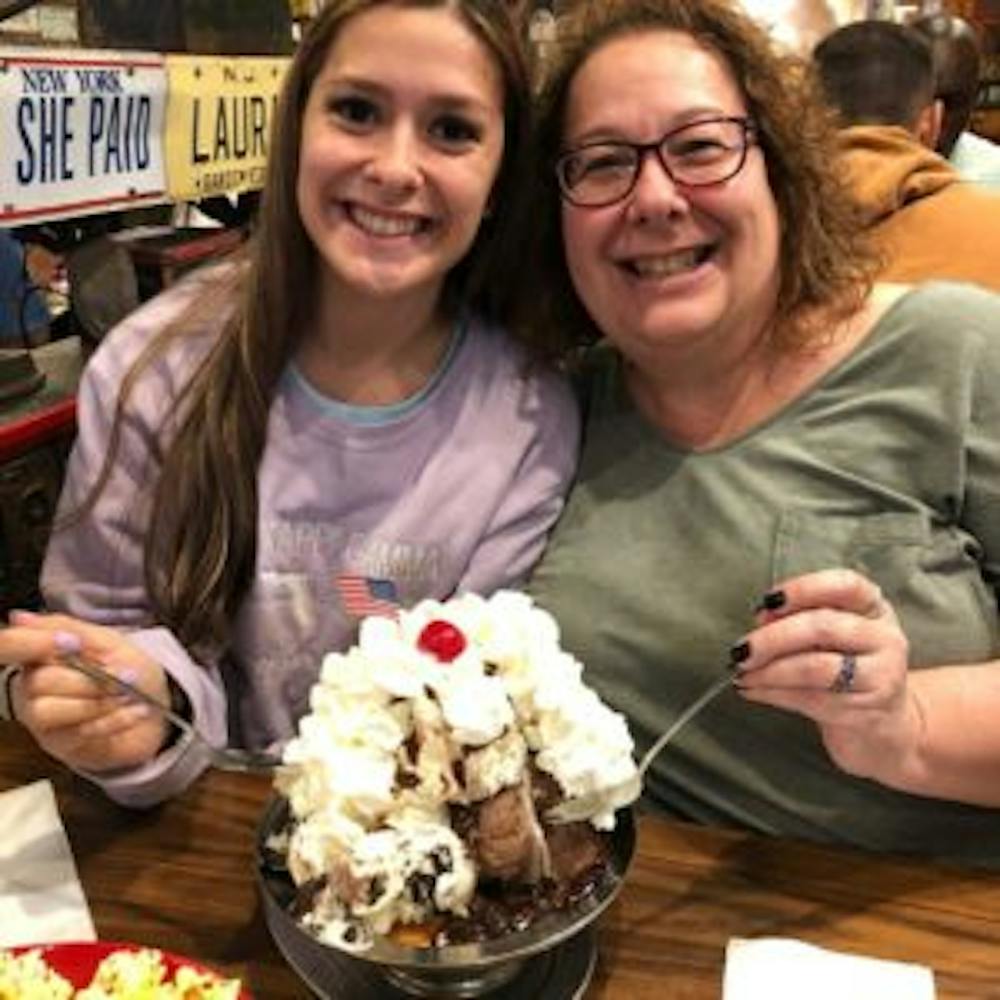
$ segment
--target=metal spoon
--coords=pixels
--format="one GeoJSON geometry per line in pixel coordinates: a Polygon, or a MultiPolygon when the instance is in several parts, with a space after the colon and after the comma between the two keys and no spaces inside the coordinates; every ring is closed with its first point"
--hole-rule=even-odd
{"type": "MultiPolygon", "coordinates": [[[[731,675],[726,674],[711,683],[693,702],[689,704],[653,744],[646,753],[638,766],[635,782],[637,789],[641,790],[645,775],[652,762],[668,743],[674,739],[693,717],[725,690],[732,687],[733,679],[731,675]]],[[[557,805],[547,812],[545,818],[547,822],[558,823],[573,822],[585,817],[587,804],[583,799],[565,801],[557,805]]]]}
{"type": "Polygon", "coordinates": [[[213,767],[226,771],[265,773],[273,771],[281,762],[280,754],[262,750],[251,750],[235,747],[216,747],[189,721],[141,689],[96,665],[74,654],[62,654],[62,662],[102,685],[110,686],[157,711],[172,724],[198,742],[207,749],[213,767]]]}
{"type": "Polygon", "coordinates": [[[640,780],[644,779],[646,772],[654,759],[660,752],[684,727],[688,722],[721,693],[725,690],[732,687],[733,679],[731,675],[725,675],[713,682],[686,708],[654,743],[649,749],[640,762],[638,769],[640,780]]]}

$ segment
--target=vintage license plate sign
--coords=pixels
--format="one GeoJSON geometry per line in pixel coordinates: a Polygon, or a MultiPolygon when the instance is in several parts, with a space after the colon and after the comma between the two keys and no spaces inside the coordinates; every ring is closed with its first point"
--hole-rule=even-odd
{"type": "Polygon", "coordinates": [[[176,199],[197,199],[222,193],[254,189],[262,186],[271,128],[283,75],[289,62],[287,58],[233,58],[166,55],[170,94],[167,121],[167,163],[170,195],[176,199]]]}
{"type": "Polygon", "coordinates": [[[167,200],[168,196],[162,138],[167,99],[163,56],[157,53],[4,49],[0,56],[0,223],[10,224],[99,212],[137,204],[167,200]]]}

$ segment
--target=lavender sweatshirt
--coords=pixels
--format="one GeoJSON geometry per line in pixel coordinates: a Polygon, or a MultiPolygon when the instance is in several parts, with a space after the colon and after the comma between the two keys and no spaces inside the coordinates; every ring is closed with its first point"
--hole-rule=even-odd
{"type": "MultiPolygon", "coordinates": [[[[182,339],[141,377],[128,404],[113,472],[91,515],[52,536],[43,571],[42,586],[49,608],[127,630],[131,641],[156,659],[188,694],[196,724],[213,742],[235,739],[247,746],[275,745],[292,736],[325,653],[350,646],[367,596],[410,604],[424,597],[444,598],[457,590],[487,592],[519,583],[540,554],[575,467],[580,425],[569,387],[553,372],[525,372],[523,353],[503,332],[470,320],[447,363],[424,396],[388,422],[368,425],[347,418],[288,373],[271,408],[266,447],[258,473],[259,506],[257,566],[253,588],[237,615],[231,647],[218,662],[195,662],[170,631],[154,622],[143,580],[143,539],[149,529],[150,491],[158,476],[156,436],[173,414],[178,393],[215,334],[209,326],[182,339]]],[[[78,430],[60,505],[63,511],[78,504],[102,468],[121,379],[152,336],[179,315],[199,282],[191,280],[145,305],[108,336],[85,369],[78,396],[78,430]]],[[[135,770],[88,776],[124,805],[153,804],[184,789],[207,765],[198,745],[183,740],[135,770]]]]}

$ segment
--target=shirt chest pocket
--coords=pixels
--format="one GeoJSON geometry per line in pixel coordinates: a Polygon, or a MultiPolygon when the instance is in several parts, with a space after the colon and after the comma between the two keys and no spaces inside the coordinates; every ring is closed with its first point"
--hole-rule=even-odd
{"type": "Polygon", "coordinates": [[[789,508],[781,514],[776,535],[772,570],[774,582],[805,573],[840,567],[853,569],[868,576],[889,592],[898,592],[918,569],[921,552],[929,546],[931,533],[927,518],[916,512],[857,515],[818,514],[789,508]]]}

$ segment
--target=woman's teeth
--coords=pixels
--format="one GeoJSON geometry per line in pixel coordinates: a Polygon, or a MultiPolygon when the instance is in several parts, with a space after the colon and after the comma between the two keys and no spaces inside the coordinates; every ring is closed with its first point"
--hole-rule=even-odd
{"type": "Polygon", "coordinates": [[[706,260],[711,250],[703,247],[683,251],[663,256],[652,256],[634,259],[627,265],[640,277],[648,277],[657,278],[670,276],[693,269],[706,260]]]}
{"type": "Polygon", "coordinates": [[[410,236],[415,234],[424,228],[424,222],[421,218],[410,216],[384,215],[353,205],[348,207],[348,214],[351,220],[361,229],[375,236],[388,237],[410,236]]]}

